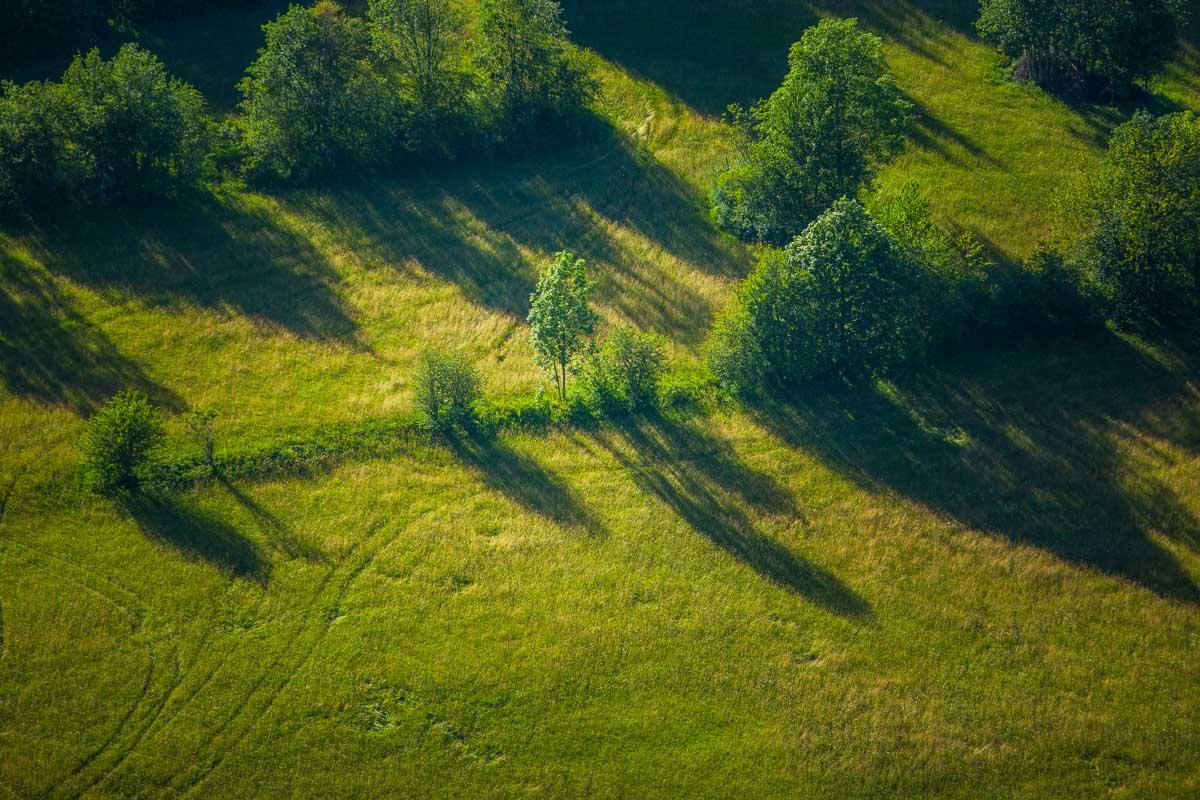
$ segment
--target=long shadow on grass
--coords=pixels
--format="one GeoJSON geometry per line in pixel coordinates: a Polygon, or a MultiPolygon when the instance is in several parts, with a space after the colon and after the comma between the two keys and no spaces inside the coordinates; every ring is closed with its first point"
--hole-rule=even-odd
{"type": "Polygon", "coordinates": [[[571,487],[566,482],[543,467],[534,459],[517,451],[503,442],[483,435],[466,434],[449,438],[449,447],[457,458],[474,471],[487,486],[497,491],[527,511],[547,519],[560,526],[584,531],[592,535],[603,534],[602,526],[571,487]]]}
{"type": "Polygon", "coordinates": [[[1105,336],[1091,343],[1067,345],[1043,355],[986,356],[991,365],[978,373],[932,371],[897,385],[821,392],[760,408],[758,418],[785,443],[814,452],[841,472],[870,490],[893,492],[979,530],[1050,551],[1066,561],[1129,579],[1169,598],[1200,603],[1200,591],[1176,558],[1148,536],[1153,531],[1194,550],[1200,547],[1200,523],[1170,487],[1151,474],[1172,457],[1154,444],[1162,441],[1193,454],[1200,451],[1200,422],[1195,413],[1196,394],[1185,379],[1116,337],[1105,336]],[[1121,439],[1151,448],[1153,464],[1126,465],[1119,448],[1121,439]],[[1019,359],[1020,369],[1007,370],[1004,358],[1019,359]]]}
{"type": "Polygon", "coordinates": [[[685,274],[645,267],[659,250],[704,273],[734,277],[750,266],[747,250],[721,236],[710,222],[704,197],[626,136],[597,118],[579,143],[540,155],[494,163],[474,162],[392,178],[368,177],[284,195],[285,205],[337,232],[359,257],[417,279],[431,277],[455,283],[472,302],[523,321],[542,259],[559,249],[571,249],[587,260],[600,283],[597,300],[615,308],[633,323],[686,342],[698,339],[714,310],[685,274]]]}
{"type": "Polygon", "coordinates": [[[319,549],[302,540],[288,524],[277,515],[240,490],[236,485],[222,476],[217,475],[217,481],[242,508],[250,513],[266,538],[277,548],[290,558],[300,558],[314,562],[324,561],[324,555],[319,549]]]}
{"type": "Polygon", "coordinates": [[[124,508],[148,537],[177,549],[186,556],[211,564],[236,576],[264,583],[268,580],[270,571],[269,565],[253,542],[227,523],[206,511],[190,506],[175,498],[160,496],[139,496],[125,501],[124,508]]]}
{"type": "Polygon", "coordinates": [[[134,388],[143,391],[158,404],[178,410],[183,403],[173,392],[151,380],[135,362],[124,356],[105,334],[80,314],[51,278],[39,270],[6,258],[0,252],[0,385],[13,394],[49,404],[62,405],[79,414],[90,413],[121,389],[134,388]]]}
{"type": "Polygon", "coordinates": [[[254,319],[304,338],[333,340],[356,346],[357,325],[334,287],[339,278],[305,232],[293,227],[265,201],[260,207],[247,198],[223,194],[197,193],[187,198],[153,207],[134,207],[92,211],[76,219],[61,218],[26,224],[19,237],[34,258],[51,271],[121,299],[133,292],[139,301],[170,308],[189,305],[254,319]]]}
{"type": "Polygon", "coordinates": [[[831,573],[793,553],[789,548],[758,531],[743,507],[755,509],[764,514],[805,519],[790,493],[769,476],[746,465],[728,444],[697,426],[660,417],[626,424],[616,436],[601,431],[597,438],[643,490],[663,501],[692,528],[766,578],[841,616],[867,620],[873,615],[868,604],[831,573]]]}

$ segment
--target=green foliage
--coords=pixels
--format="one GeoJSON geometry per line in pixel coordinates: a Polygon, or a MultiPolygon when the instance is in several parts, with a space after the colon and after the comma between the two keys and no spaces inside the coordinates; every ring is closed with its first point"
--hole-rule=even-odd
{"type": "Polygon", "coordinates": [[[732,106],[731,111],[742,136],[738,162],[717,178],[713,190],[714,210],[719,224],[745,238],[781,244],[789,240],[839,197],[855,195],[861,185],[870,180],[880,166],[899,152],[911,117],[911,107],[893,81],[883,57],[880,38],[860,30],[856,20],[825,20],[807,31],[789,53],[789,73],[778,90],[747,113],[732,106]]]}
{"type": "Polygon", "coordinates": [[[1188,112],[1154,117],[1142,112],[1115,130],[1098,174],[1079,187],[1070,203],[1069,226],[1082,233],[1072,258],[1087,275],[1112,318],[1123,324],[1136,324],[1193,313],[1200,293],[1200,115],[1188,112]]]}
{"type": "Polygon", "coordinates": [[[372,40],[363,21],[346,15],[336,3],[321,2],[310,8],[294,6],[264,27],[266,44],[240,84],[247,174],[260,179],[302,181],[337,169],[379,165],[392,157],[399,134],[399,96],[370,61],[372,40]]]}
{"type": "Polygon", "coordinates": [[[383,64],[393,68],[402,100],[406,146],[417,152],[439,152],[446,155],[452,154],[461,144],[472,118],[481,115],[470,92],[472,80],[464,65],[464,48],[459,14],[449,0],[370,0],[368,18],[374,51],[383,64]]]}
{"type": "Polygon", "coordinates": [[[103,60],[96,49],[73,60],[59,82],[0,86],[0,205],[33,206],[64,202],[95,203],[168,194],[196,184],[207,170],[210,138],[203,99],[195,89],[171,77],[154,55],[131,44],[124,46],[112,60],[103,60]]]}
{"type": "Polygon", "coordinates": [[[533,346],[539,363],[553,374],[560,400],[566,400],[566,379],[568,370],[577,357],[585,350],[588,338],[594,330],[598,318],[588,303],[595,284],[587,279],[586,262],[567,250],[558,253],[541,276],[531,299],[531,308],[528,316],[533,346]]]}
{"type": "Polygon", "coordinates": [[[164,434],[160,414],[144,395],[135,391],[125,391],[116,395],[89,420],[82,444],[85,460],[84,473],[86,485],[98,494],[110,496],[137,492],[145,476],[155,450],[163,442],[164,434]]]}
{"type": "Polygon", "coordinates": [[[568,32],[561,18],[561,8],[556,0],[482,0],[479,49],[478,56],[484,70],[484,80],[494,93],[493,103],[498,135],[512,143],[517,135],[538,138],[565,127],[569,130],[596,93],[598,86],[581,56],[570,48],[568,32]]]}
{"type": "Polygon", "coordinates": [[[1018,75],[1052,88],[1087,89],[1089,82],[1098,82],[1109,90],[1124,90],[1134,80],[1154,73],[1175,53],[1178,29],[1187,7],[1181,0],[982,0],[977,28],[982,38],[992,44],[1017,63],[1018,75]]]}
{"type": "Polygon", "coordinates": [[[481,379],[477,370],[462,354],[429,349],[422,355],[416,375],[415,390],[418,409],[423,420],[430,429],[443,432],[455,428],[470,427],[475,418],[475,405],[480,396],[481,379]]]}
{"type": "Polygon", "coordinates": [[[660,383],[667,367],[667,358],[664,344],[661,338],[652,334],[640,333],[628,327],[621,327],[608,336],[600,347],[592,353],[583,375],[584,388],[594,406],[606,411],[647,411],[658,407],[660,383]]]}
{"type": "Polygon", "coordinates": [[[709,352],[711,370],[726,388],[743,393],[762,387],[773,388],[789,386],[830,373],[856,373],[886,368],[913,356],[922,347],[919,274],[890,241],[888,235],[857,201],[842,199],[812,224],[783,251],[770,251],[739,289],[734,305],[716,328],[709,352]]]}

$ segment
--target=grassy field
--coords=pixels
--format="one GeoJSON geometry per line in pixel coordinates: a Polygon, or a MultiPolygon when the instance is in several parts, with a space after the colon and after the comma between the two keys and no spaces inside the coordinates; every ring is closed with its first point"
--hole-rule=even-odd
{"type": "MultiPolygon", "coordinates": [[[[530,391],[539,383],[523,319],[539,263],[569,245],[592,263],[603,318],[663,333],[683,370],[695,364],[707,326],[755,255],[711,228],[703,194],[729,149],[721,109],[768,93],[784,73],[787,46],[821,14],[856,15],[885,38],[887,58],[922,119],[906,153],[880,177],[881,192],[917,180],[948,227],[973,231],[1001,258],[1019,259],[1053,231],[1053,197],[1097,158],[1107,132],[1134,108],[1073,107],[1006,81],[996,56],[969,36],[974,3],[574,2],[564,3],[576,40],[593,53],[604,85],[595,134],[587,143],[516,163],[478,164],[266,196],[230,182],[175,208],[145,208],[0,232],[0,797],[389,797],[762,797],[1191,797],[1200,793],[1200,395],[1194,342],[1154,343],[1110,336],[980,356],[898,384],[823,389],[783,406],[575,432],[409,448],[391,458],[345,462],[304,478],[213,485],[120,508],[82,496],[76,482],[81,421],[118,388],[137,385],[170,410],[209,405],[220,412],[221,450],[240,453],[326,425],[392,417],[408,408],[411,365],[431,342],[466,347],[498,396],[530,391]]],[[[137,34],[225,114],[276,2],[145,30],[137,34]]],[[[1140,106],[1200,109],[1200,61],[1191,44],[1140,106]]],[[[25,78],[62,65],[27,65],[25,78]]]]}

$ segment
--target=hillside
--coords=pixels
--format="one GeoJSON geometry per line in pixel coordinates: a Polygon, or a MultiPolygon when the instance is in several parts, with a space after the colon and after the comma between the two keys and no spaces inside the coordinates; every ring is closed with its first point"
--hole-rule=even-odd
{"type": "MultiPolygon", "coordinates": [[[[666,337],[679,371],[696,369],[706,331],[756,253],[714,229],[705,204],[708,185],[730,150],[722,109],[766,95],[784,74],[787,46],[821,15],[856,16],[884,38],[888,62],[921,117],[916,136],[879,179],[879,192],[917,181],[948,228],[973,232],[1001,260],[1018,260],[1052,232],[1057,193],[1098,159],[1109,131],[1137,108],[1200,110],[1200,54],[1194,45],[1130,107],[1072,106],[1006,80],[996,54],[971,36],[974,2],[563,3],[575,40],[590,52],[602,81],[598,118],[588,141],[516,162],[473,163],[268,194],[230,180],[178,206],[125,209],[0,231],[0,796],[695,797],[1188,797],[1200,792],[1200,665],[1200,398],[1195,343],[1109,335],[965,357],[925,376],[869,387],[822,387],[786,405],[436,446],[423,442],[341,459],[301,476],[204,484],[175,498],[119,508],[80,491],[77,444],[85,418],[119,388],[139,387],[167,409],[216,408],[222,452],[252,452],[325,429],[391,420],[411,407],[413,364],[431,342],[465,347],[498,397],[530,392],[540,383],[524,318],[539,266],[564,246],[590,261],[604,326],[627,322],[666,337]]],[[[280,4],[273,2],[130,31],[206,95],[215,114],[232,113],[236,82],[280,4]]],[[[16,77],[55,73],[62,63],[24,64],[16,77]]],[[[192,448],[172,421],[171,452],[192,448]]]]}

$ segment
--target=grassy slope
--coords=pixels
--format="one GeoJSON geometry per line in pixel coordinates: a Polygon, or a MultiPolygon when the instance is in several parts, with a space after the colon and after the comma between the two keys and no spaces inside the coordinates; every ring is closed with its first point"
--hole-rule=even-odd
{"type": "MultiPolygon", "coordinates": [[[[19,475],[0,522],[0,791],[133,794],[160,785],[216,796],[335,793],[620,795],[793,794],[799,786],[827,796],[1003,794],[1181,796],[1196,792],[1197,645],[1196,399],[1189,362],[1114,340],[1015,355],[873,396],[838,394],[796,409],[592,436],[531,439],[346,467],[317,480],[214,488],[125,514],[67,495],[59,507],[30,488],[71,473],[81,416],[119,386],[143,385],[169,406],[216,405],[227,447],[240,448],[318,423],[386,415],[407,403],[406,372],[420,348],[432,340],[469,346],[499,393],[528,389],[537,381],[520,317],[540,257],[569,244],[595,265],[604,314],[668,334],[685,364],[751,253],[712,232],[701,195],[725,148],[719,109],[763,95],[781,76],[785,48],[818,13],[857,13],[887,37],[888,59],[924,115],[919,137],[880,183],[922,182],[948,223],[975,231],[1004,256],[1019,257],[1048,231],[1055,188],[1092,160],[1119,111],[1072,108],[1002,82],[993,55],[965,37],[962,5],[849,4],[815,9],[795,3],[740,4],[567,4],[576,37],[601,58],[607,131],[595,143],[519,164],[481,167],[269,197],[228,186],[179,211],[135,211],[61,228],[0,234],[0,488],[19,475]]],[[[243,11],[146,34],[222,108],[253,43],[243,11]],[[205,46],[222,30],[238,30],[209,62],[205,46]]],[[[1194,48],[1160,84],[1157,106],[1200,106],[1194,48]]]]}

